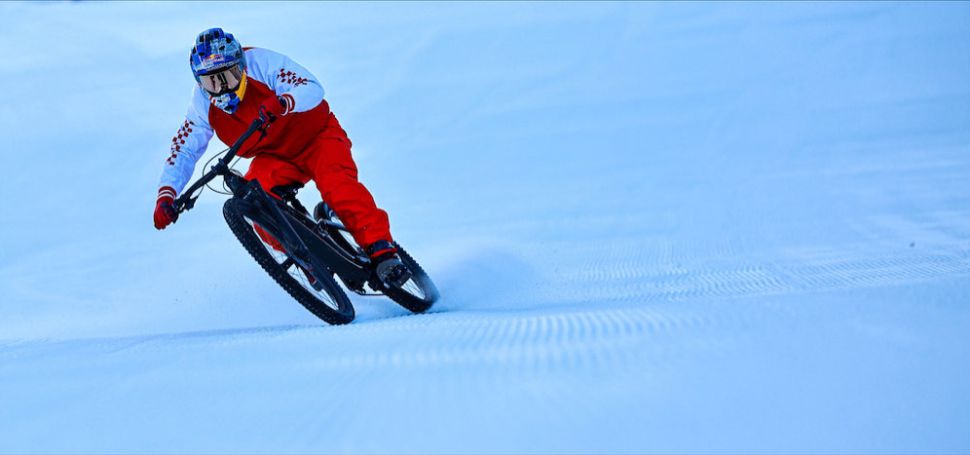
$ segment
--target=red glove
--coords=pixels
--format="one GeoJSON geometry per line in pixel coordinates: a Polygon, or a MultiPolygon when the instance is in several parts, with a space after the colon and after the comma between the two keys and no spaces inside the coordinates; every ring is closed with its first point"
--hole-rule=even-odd
{"type": "Polygon", "coordinates": [[[161,230],[177,220],[178,214],[174,206],[175,189],[167,186],[159,189],[158,197],[156,203],[156,207],[154,213],[154,224],[157,229],[161,230]]]}
{"type": "Polygon", "coordinates": [[[293,97],[289,94],[285,94],[274,98],[268,98],[261,103],[259,110],[263,114],[268,118],[269,122],[273,122],[278,118],[291,112],[295,104],[293,97]]]}

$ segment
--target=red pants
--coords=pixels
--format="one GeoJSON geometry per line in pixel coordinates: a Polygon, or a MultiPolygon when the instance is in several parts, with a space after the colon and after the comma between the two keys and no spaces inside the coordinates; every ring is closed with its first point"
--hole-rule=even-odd
{"type": "Polygon", "coordinates": [[[358,171],[351,155],[351,142],[332,116],[330,126],[303,151],[296,156],[284,158],[279,156],[262,153],[254,158],[245,177],[258,180],[262,188],[268,192],[275,186],[314,181],[319,189],[323,199],[336,213],[351,233],[358,244],[365,248],[378,240],[392,240],[387,213],[377,207],[372,195],[358,180],[358,171]]]}

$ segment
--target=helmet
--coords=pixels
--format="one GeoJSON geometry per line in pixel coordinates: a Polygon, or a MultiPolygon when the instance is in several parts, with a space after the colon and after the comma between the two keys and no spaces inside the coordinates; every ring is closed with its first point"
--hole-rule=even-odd
{"type": "Polygon", "coordinates": [[[226,112],[233,113],[238,106],[242,90],[245,86],[245,79],[246,61],[242,47],[232,34],[226,33],[220,28],[211,28],[199,34],[190,53],[190,65],[194,76],[200,87],[207,92],[215,105],[226,112]]]}

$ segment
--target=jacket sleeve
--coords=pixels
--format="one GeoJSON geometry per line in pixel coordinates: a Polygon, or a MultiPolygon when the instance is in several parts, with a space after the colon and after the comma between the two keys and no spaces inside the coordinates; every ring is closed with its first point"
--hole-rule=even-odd
{"type": "Polygon", "coordinates": [[[172,197],[177,197],[187,184],[193,173],[197,162],[205,152],[213,133],[208,121],[208,110],[209,104],[205,99],[200,100],[199,88],[195,89],[192,104],[189,108],[182,124],[171,141],[170,154],[165,162],[159,184],[159,194],[170,189],[175,193],[172,197]]]}
{"type": "Polygon", "coordinates": [[[286,101],[286,112],[302,112],[310,110],[318,106],[324,98],[325,93],[323,87],[312,73],[283,54],[260,48],[253,48],[247,51],[247,61],[248,71],[251,77],[265,84],[286,101]]]}

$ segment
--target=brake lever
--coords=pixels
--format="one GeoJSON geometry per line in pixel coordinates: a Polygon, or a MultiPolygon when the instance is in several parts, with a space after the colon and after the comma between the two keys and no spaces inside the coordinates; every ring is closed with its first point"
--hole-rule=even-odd
{"type": "Polygon", "coordinates": [[[187,197],[184,199],[181,197],[175,201],[175,207],[178,213],[182,213],[191,209],[194,208],[195,203],[198,198],[198,196],[194,197],[187,197]]]}

